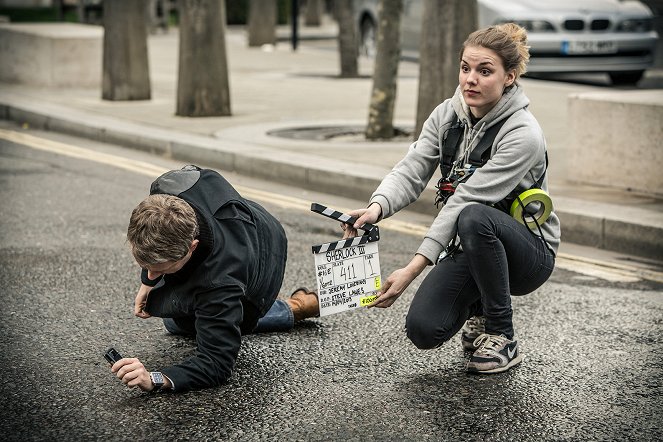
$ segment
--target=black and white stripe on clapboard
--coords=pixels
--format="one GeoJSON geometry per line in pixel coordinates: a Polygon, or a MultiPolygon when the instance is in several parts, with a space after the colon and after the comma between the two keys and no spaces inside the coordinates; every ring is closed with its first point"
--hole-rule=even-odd
{"type": "MultiPolygon", "coordinates": [[[[313,253],[324,253],[328,251],[355,246],[379,240],[379,229],[376,225],[365,223],[360,229],[366,231],[363,235],[343,240],[331,242],[320,245],[316,245],[312,246],[313,253]]],[[[341,222],[349,224],[355,224],[356,218],[329,208],[317,203],[311,203],[311,211],[341,222]]]]}
{"type": "Polygon", "coordinates": [[[349,223],[353,224],[356,220],[355,218],[343,213],[321,205],[316,203],[312,203],[311,207],[311,211],[318,213],[333,219],[338,220],[342,222],[349,223]]]}
{"type": "Polygon", "coordinates": [[[324,253],[328,251],[350,247],[359,245],[371,242],[367,234],[360,236],[343,240],[312,246],[313,253],[324,253]]]}

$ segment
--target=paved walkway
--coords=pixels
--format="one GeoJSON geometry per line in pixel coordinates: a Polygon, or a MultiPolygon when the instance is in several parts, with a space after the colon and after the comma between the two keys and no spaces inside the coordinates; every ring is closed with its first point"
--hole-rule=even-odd
{"type": "MultiPolygon", "coordinates": [[[[149,42],[152,100],[140,102],[110,102],[101,100],[98,89],[48,89],[0,83],[0,117],[56,131],[61,131],[171,156],[186,162],[193,162],[326,192],[350,195],[366,200],[381,179],[405,153],[410,142],[407,138],[386,142],[366,142],[353,133],[332,140],[283,138],[273,134],[284,130],[334,126],[361,127],[366,124],[371,86],[371,61],[361,59],[359,79],[339,79],[339,59],[333,44],[320,44],[325,38],[331,43],[335,28],[327,26],[320,29],[302,29],[302,44],[294,53],[286,39],[288,29],[279,29],[282,39],[276,47],[248,48],[243,31],[231,28],[226,35],[230,74],[232,116],[219,118],[184,118],[174,116],[176,91],[178,41],[176,32],[151,36],[149,42]]],[[[532,101],[532,109],[546,132],[551,160],[549,182],[556,209],[562,220],[564,240],[646,257],[663,261],[663,201],[654,197],[613,190],[570,184],[565,173],[567,135],[565,118],[566,98],[559,93],[592,87],[525,79],[523,84],[532,101]]],[[[402,62],[399,68],[398,97],[395,110],[395,124],[406,129],[414,125],[418,69],[416,63],[402,62]]],[[[425,194],[412,208],[433,214],[432,200],[434,191],[432,182],[425,194]]],[[[304,131],[295,131],[302,138],[304,131]]]]}

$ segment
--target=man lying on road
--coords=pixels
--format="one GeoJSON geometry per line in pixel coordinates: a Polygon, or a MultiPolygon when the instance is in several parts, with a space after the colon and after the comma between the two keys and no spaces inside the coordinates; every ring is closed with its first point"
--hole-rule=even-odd
{"type": "Polygon", "coordinates": [[[259,204],[243,198],[218,172],[187,165],[181,170],[167,172],[152,183],[149,196],[132,211],[127,236],[134,258],[142,268],[141,285],[135,300],[135,315],[141,318],[161,317],[167,330],[174,334],[196,336],[197,350],[193,356],[160,372],[149,372],[139,359],[124,358],[113,364],[111,370],[128,386],[147,391],[158,389],[181,392],[187,390],[218,386],[230,377],[240,346],[242,334],[290,330],[297,321],[319,315],[317,295],[304,288],[297,289],[286,301],[277,299],[283,280],[287,253],[287,239],[281,224],[259,204]]]}

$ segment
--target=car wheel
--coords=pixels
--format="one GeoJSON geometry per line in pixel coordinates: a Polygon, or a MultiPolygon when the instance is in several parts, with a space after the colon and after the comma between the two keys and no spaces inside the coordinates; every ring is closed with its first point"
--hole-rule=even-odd
{"type": "Polygon", "coordinates": [[[631,72],[613,72],[609,73],[611,80],[614,85],[634,85],[640,81],[644,74],[644,71],[633,71],[631,72]]]}
{"type": "Polygon", "coordinates": [[[374,58],[376,54],[376,34],[377,32],[376,25],[370,17],[365,17],[362,21],[361,25],[360,54],[370,58],[374,58]]]}

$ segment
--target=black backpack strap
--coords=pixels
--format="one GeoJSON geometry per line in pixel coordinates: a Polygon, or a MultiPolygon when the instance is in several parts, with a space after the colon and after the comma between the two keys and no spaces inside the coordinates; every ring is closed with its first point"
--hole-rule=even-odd
{"type": "Polygon", "coordinates": [[[469,159],[469,163],[474,166],[479,167],[483,166],[490,158],[492,145],[499,131],[508,119],[507,117],[489,128],[481,139],[476,147],[471,151],[469,159]]]}
{"type": "Polygon", "coordinates": [[[443,177],[447,177],[451,171],[453,162],[458,148],[461,142],[464,130],[463,124],[459,120],[454,111],[454,116],[450,126],[444,133],[441,140],[441,154],[440,169],[443,177]]]}
{"type": "Polygon", "coordinates": [[[548,157],[547,151],[548,150],[544,151],[545,157],[545,166],[544,171],[540,178],[535,183],[532,188],[538,188],[540,189],[543,183],[544,178],[545,178],[549,162],[548,157]]]}

